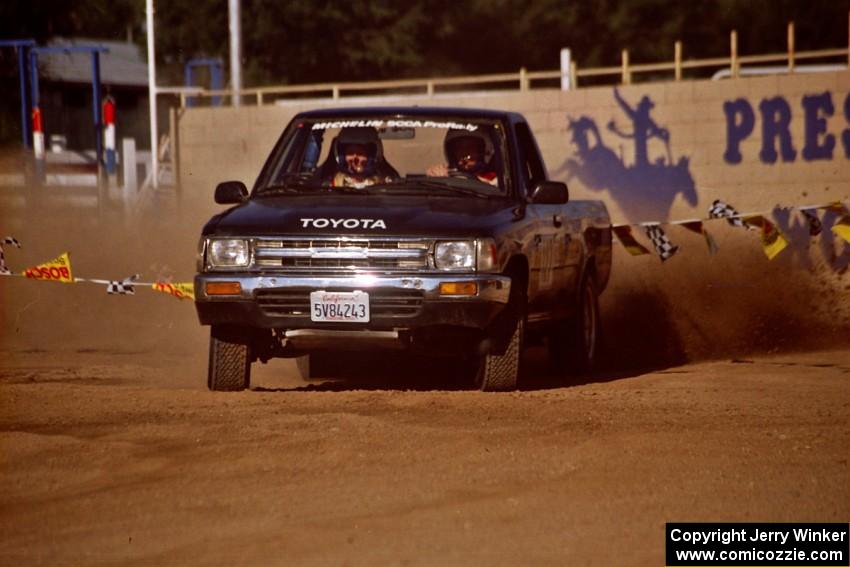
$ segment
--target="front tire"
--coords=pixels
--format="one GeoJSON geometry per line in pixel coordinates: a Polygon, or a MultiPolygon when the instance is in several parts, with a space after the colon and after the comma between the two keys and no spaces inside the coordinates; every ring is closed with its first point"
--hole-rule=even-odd
{"type": "Polygon", "coordinates": [[[510,302],[511,310],[508,321],[512,326],[511,330],[506,329],[502,332],[511,332],[506,348],[500,353],[488,352],[479,358],[475,380],[476,387],[482,391],[511,391],[516,390],[522,369],[522,358],[525,345],[525,336],[527,321],[526,313],[527,309],[525,292],[517,291],[510,302]]]}
{"type": "Polygon", "coordinates": [[[251,334],[237,327],[213,325],[211,328],[208,373],[208,388],[212,391],[240,391],[248,388],[250,384],[251,348],[250,340],[251,334]]]}
{"type": "Polygon", "coordinates": [[[482,391],[492,392],[497,391],[511,391],[516,390],[521,368],[521,360],[524,346],[525,330],[525,317],[517,320],[516,325],[507,348],[503,354],[487,354],[481,357],[476,374],[476,386],[482,391]]]}

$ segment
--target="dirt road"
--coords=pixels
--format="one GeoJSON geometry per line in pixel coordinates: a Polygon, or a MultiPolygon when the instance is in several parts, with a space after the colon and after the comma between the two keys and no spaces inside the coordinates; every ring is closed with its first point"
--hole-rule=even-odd
{"type": "Polygon", "coordinates": [[[662,565],[665,521],[846,521],[850,516],[850,351],[834,351],[688,365],[655,372],[607,376],[599,381],[557,388],[545,378],[532,350],[530,390],[509,394],[484,394],[437,383],[433,391],[401,371],[376,378],[308,385],[297,378],[292,364],[282,360],[256,372],[254,391],[218,395],[203,390],[202,360],[134,352],[4,352],[0,373],[0,444],[3,474],[0,478],[0,562],[4,564],[320,564],[343,565],[593,564],[662,565]]]}

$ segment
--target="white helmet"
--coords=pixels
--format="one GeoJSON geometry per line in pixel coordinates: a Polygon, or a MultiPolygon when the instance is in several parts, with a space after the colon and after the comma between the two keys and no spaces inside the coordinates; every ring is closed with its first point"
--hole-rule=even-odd
{"type": "Polygon", "coordinates": [[[454,149],[455,145],[462,140],[473,140],[475,144],[479,146],[483,159],[478,167],[483,167],[489,163],[495,152],[493,142],[489,135],[480,129],[473,131],[458,129],[450,129],[447,133],[444,142],[444,153],[447,161],[450,167],[454,165],[456,161],[454,149]]]}

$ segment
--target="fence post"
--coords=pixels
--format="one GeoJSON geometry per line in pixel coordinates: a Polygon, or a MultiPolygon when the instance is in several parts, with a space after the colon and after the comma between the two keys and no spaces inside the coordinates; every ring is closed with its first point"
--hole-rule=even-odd
{"type": "Polygon", "coordinates": [[[520,90],[525,91],[529,90],[529,80],[527,76],[527,71],[525,67],[521,67],[519,72],[519,76],[520,90]]]}
{"type": "Polygon", "coordinates": [[[674,45],[674,53],[675,81],[680,81],[682,78],[682,41],[676,41],[674,45]]]}
{"type": "Polygon", "coordinates": [[[571,51],[567,48],[562,48],[560,51],[560,60],[561,82],[561,91],[567,91],[571,89],[571,78],[570,74],[571,66],[571,51]]]}
{"type": "Polygon", "coordinates": [[[795,37],[794,22],[790,21],[788,24],[787,35],[788,63],[788,69],[789,73],[793,73],[795,65],[795,37]]]}
{"type": "Polygon", "coordinates": [[[629,70],[629,55],[627,49],[622,49],[622,84],[628,85],[631,84],[631,74],[629,70]]]}
{"type": "Polygon", "coordinates": [[[257,91],[257,105],[261,107],[264,103],[264,99],[263,92],[261,91],[257,91]]]}
{"type": "Polygon", "coordinates": [[[40,108],[37,52],[30,50],[30,72],[31,100],[32,112],[31,116],[32,124],[33,150],[35,169],[35,182],[40,185],[46,183],[45,158],[44,154],[45,146],[44,135],[42,125],[42,117],[40,108]]]}
{"type": "Polygon", "coordinates": [[[338,85],[334,85],[332,88],[332,98],[335,100],[340,98],[340,89],[338,85]]]}
{"type": "Polygon", "coordinates": [[[736,30],[732,30],[730,36],[730,71],[733,78],[738,78],[738,47],[737,34],[736,30]]]}
{"type": "Polygon", "coordinates": [[[427,96],[433,96],[434,94],[434,81],[432,80],[428,80],[426,86],[426,90],[427,96]]]}
{"type": "Polygon", "coordinates": [[[19,80],[21,103],[21,130],[24,149],[30,147],[30,137],[29,122],[27,114],[27,99],[28,95],[27,90],[27,65],[29,45],[18,45],[16,48],[18,52],[19,80]]]}
{"type": "Polygon", "coordinates": [[[127,202],[130,193],[135,193],[138,187],[137,168],[136,147],[134,138],[122,138],[122,144],[121,161],[123,169],[123,185],[125,202],[127,202]]]}
{"type": "Polygon", "coordinates": [[[177,195],[178,207],[182,206],[182,190],[180,172],[180,150],[179,127],[179,121],[181,114],[181,110],[172,107],[169,112],[169,125],[170,151],[172,178],[177,195]]]}
{"type": "Polygon", "coordinates": [[[578,89],[577,74],[577,65],[575,61],[570,61],[570,82],[572,89],[578,89]]]}

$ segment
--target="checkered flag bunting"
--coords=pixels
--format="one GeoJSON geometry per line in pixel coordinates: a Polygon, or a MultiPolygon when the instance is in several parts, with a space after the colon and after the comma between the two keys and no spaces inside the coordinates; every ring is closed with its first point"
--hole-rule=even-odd
{"type": "Polygon", "coordinates": [[[0,244],[0,274],[7,275],[11,273],[7,266],[5,262],[5,255],[4,250],[2,245],[5,244],[12,245],[18,248],[21,248],[21,243],[15,238],[11,236],[7,236],[2,239],[2,244],[0,244]]]}
{"type": "Polygon", "coordinates": [[[123,281],[109,281],[107,288],[107,294],[124,295],[134,295],[135,291],[134,282],[140,277],[139,273],[124,279],[123,281]]]}
{"type": "Polygon", "coordinates": [[[698,234],[702,235],[706,243],[710,255],[714,255],[718,252],[719,248],[716,242],[706,229],[703,222],[699,220],[694,220],[692,221],[682,222],[681,226],[698,234]]]}
{"type": "Polygon", "coordinates": [[[671,257],[678,251],[679,247],[671,242],[661,227],[657,224],[651,224],[644,227],[647,236],[651,241],[662,262],[665,261],[671,257]]]}
{"type": "Polygon", "coordinates": [[[726,203],[720,200],[715,200],[709,209],[709,218],[726,218],[728,223],[733,226],[744,228],[750,228],[738,216],[738,212],[732,207],[726,203]]]}

